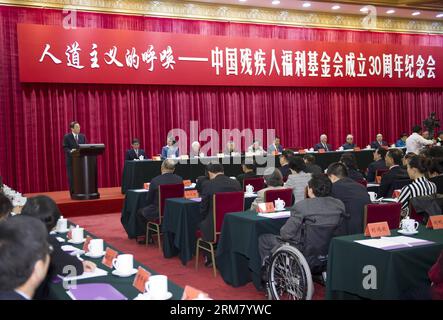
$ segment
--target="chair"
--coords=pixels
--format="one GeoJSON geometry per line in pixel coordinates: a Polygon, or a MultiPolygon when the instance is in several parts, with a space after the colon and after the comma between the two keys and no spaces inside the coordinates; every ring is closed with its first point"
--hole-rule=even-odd
{"type": "Polygon", "coordinates": [[[365,179],[359,179],[361,180],[356,180],[356,182],[362,185],[366,188],[367,186],[367,180],[365,179]]]}
{"type": "Polygon", "coordinates": [[[213,264],[214,278],[216,275],[215,248],[218,238],[220,234],[224,217],[227,213],[244,211],[244,192],[223,192],[221,193],[217,193],[213,195],[213,222],[214,227],[213,234],[213,241],[208,241],[204,240],[201,236],[201,232],[199,232],[196,249],[196,264],[195,266],[198,270],[199,258],[199,249],[209,252],[211,256],[213,264]]]}
{"type": "Polygon", "coordinates": [[[265,202],[273,202],[279,198],[285,202],[286,203],[286,207],[288,207],[292,206],[293,199],[292,197],[293,193],[292,189],[287,188],[285,189],[281,189],[269,190],[265,191],[264,198],[265,198],[265,202]]]}
{"type": "Polygon", "coordinates": [[[381,183],[382,176],[390,170],[388,169],[377,169],[375,175],[375,179],[376,183],[381,183]]]}
{"type": "Polygon", "coordinates": [[[254,187],[254,192],[256,192],[264,188],[265,186],[264,178],[262,177],[258,177],[256,178],[245,178],[243,182],[243,191],[246,191],[246,186],[250,184],[251,185],[254,187]]]}
{"type": "Polygon", "coordinates": [[[158,246],[161,251],[160,232],[160,227],[162,220],[164,214],[165,200],[169,198],[184,198],[184,186],[181,182],[180,184],[176,184],[160,185],[158,193],[159,201],[158,200],[159,206],[159,216],[158,221],[154,222],[148,222],[147,225],[146,239],[146,243],[148,246],[149,233],[151,231],[157,234],[158,240],[158,246]]]}
{"type": "Polygon", "coordinates": [[[366,204],[364,211],[364,230],[367,224],[372,223],[387,221],[388,225],[390,229],[398,229],[400,224],[401,214],[401,203],[381,203],[379,204],[366,204]]]}

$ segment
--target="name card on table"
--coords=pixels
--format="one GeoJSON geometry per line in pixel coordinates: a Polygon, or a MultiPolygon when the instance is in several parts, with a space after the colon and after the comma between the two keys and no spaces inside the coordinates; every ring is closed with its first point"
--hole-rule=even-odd
{"type": "Polygon", "coordinates": [[[393,194],[393,198],[399,198],[400,194],[401,194],[401,190],[399,189],[395,190],[394,190],[393,194]]]}
{"type": "Polygon", "coordinates": [[[85,241],[83,245],[83,250],[85,253],[89,252],[89,244],[92,239],[90,236],[87,236],[85,241]]]}
{"type": "Polygon", "coordinates": [[[257,212],[262,213],[270,213],[275,212],[275,210],[274,203],[270,202],[266,202],[268,203],[259,203],[257,207],[257,212]]]}
{"type": "Polygon", "coordinates": [[[325,149],[318,149],[318,153],[325,153],[325,149]]]}
{"type": "Polygon", "coordinates": [[[185,187],[188,187],[192,185],[192,181],[190,180],[183,180],[183,183],[185,187]]]}
{"type": "Polygon", "coordinates": [[[186,190],[184,196],[187,199],[191,199],[198,198],[199,196],[198,191],[196,190],[186,190]]]}
{"type": "Polygon", "coordinates": [[[367,236],[374,238],[375,237],[380,237],[392,235],[391,234],[387,221],[384,222],[372,223],[367,224],[364,235],[367,236]]]}
{"type": "Polygon", "coordinates": [[[144,189],[149,190],[150,183],[144,183],[144,189]]]}
{"type": "Polygon", "coordinates": [[[299,152],[297,153],[302,154],[306,154],[306,150],[302,149],[301,149],[297,151],[299,152]]]}
{"type": "Polygon", "coordinates": [[[161,157],[159,156],[152,156],[152,160],[156,161],[160,161],[161,159],[161,157]]]}
{"type": "Polygon", "coordinates": [[[186,285],[184,290],[183,293],[181,300],[194,300],[204,298],[208,298],[209,296],[208,294],[202,291],[190,286],[186,285]]]}
{"type": "Polygon", "coordinates": [[[356,147],[352,150],[356,152],[361,151],[361,148],[360,147],[356,147]]]}
{"type": "Polygon", "coordinates": [[[141,267],[138,267],[138,270],[133,282],[133,286],[142,293],[145,292],[145,285],[151,275],[148,271],[141,267]]]}
{"type": "Polygon", "coordinates": [[[275,155],[279,155],[279,152],[278,151],[274,151],[273,150],[272,155],[277,156],[275,155]]]}
{"type": "Polygon", "coordinates": [[[112,269],[113,268],[113,264],[112,263],[115,258],[117,258],[118,254],[118,252],[108,247],[109,248],[106,248],[105,256],[103,257],[102,264],[112,269]]]}
{"type": "Polygon", "coordinates": [[[429,228],[436,230],[439,229],[443,229],[443,215],[437,215],[433,216],[429,216],[429,219],[427,224],[426,227],[429,228]]]}

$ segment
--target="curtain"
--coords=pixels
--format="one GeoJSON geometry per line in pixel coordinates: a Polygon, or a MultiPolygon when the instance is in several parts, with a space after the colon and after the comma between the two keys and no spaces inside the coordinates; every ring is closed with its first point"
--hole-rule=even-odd
{"type": "MultiPolygon", "coordinates": [[[[63,135],[69,131],[68,125],[73,119],[78,120],[89,142],[106,144],[105,154],[99,158],[99,187],[120,186],[125,151],[130,148],[132,138],[139,138],[149,157],[159,153],[165,142],[168,131],[173,128],[189,129],[190,121],[198,121],[200,130],[211,127],[221,133],[221,129],[275,129],[284,146],[309,148],[318,142],[321,134],[325,132],[334,148],[344,144],[347,133],[352,133],[357,144],[363,148],[380,132],[391,145],[403,131],[409,132],[413,125],[421,122],[433,111],[437,112],[437,118],[443,119],[443,91],[438,89],[394,88],[305,88],[178,86],[59,84],[21,84],[19,78],[16,23],[28,23],[61,25],[63,18],[62,10],[55,10],[0,6],[0,70],[1,74],[0,107],[0,173],[5,183],[22,192],[39,192],[68,189],[62,142],[63,135]]],[[[287,27],[278,26],[131,16],[80,12],[77,19],[78,27],[123,29],[197,34],[324,41],[338,41],[417,46],[424,45],[443,46],[443,36],[287,27]]]]}

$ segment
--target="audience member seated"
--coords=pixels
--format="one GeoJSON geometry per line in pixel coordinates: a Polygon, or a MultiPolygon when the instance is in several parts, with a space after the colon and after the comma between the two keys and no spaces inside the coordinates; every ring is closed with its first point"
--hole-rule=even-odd
{"type": "Polygon", "coordinates": [[[205,184],[209,181],[209,177],[208,173],[205,167],[205,174],[204,176],[200,176],[196,178],[196,187],[195,187],[199,195],[201,195],[203,189],[205,184]]]}
{"type": "Polygon", "coordinates": [[[401,167],[402,163],[403,153],[400,149],[392,149],[387,152],[385,159],[386,166],[389,168],[389,171],[385,173],[382,177],[378,192],[378,197],[388,198],[392,197],[393,189],[393,183],[398,180],[402,180],[409,179],[408,173],[405,169],[401,167]]]}
{"type": "Polygon", "coordinates": [[[46,277],[50,261],[50,256],[51,248],[47,240],[47,232],[44,224],[40,221],[34,218],[20,215],[17,215],[0,223],[0,300],[32,300],[37,290],[46,277]]]}
{"type": "Polygon", "coordinates": [[[296,203],[304,199],[305,199],[305,190],[308,184],[308,182],[311,178],[311,173],[306,173],[306,166],[303,160],[299,157],[292,157],[289,164],[291,173],[288,177],[288,179],[285,184],[285,187],[293,189],[294,203],[296,203]]]}
{"type": "Polygon", "coordinates": [[[311,154],[307,154],[303,156],[303,159],[306,165],[306,172],[309,173],[314,174],[318,174],[323,173],[323,171],[321,167],[316,164],[315,163],[315,157],[311,154]]]}
{"type": "Polygon", "coordinates": [[[403,133],[399,136],[401,137],[396,141],[395,146],[399,148],[407,147],[406,146],[406,139],[408,138],[408,134],[407,133],[403,133]]]}
{"type": "Polygon", "coordinates": [[[296,203],[291,209],[291,215],[281,229],[279,235],[269,234],[260,235],[258,244],[259,248],[260,256],[263,261],[277,249],[280,245],[288,242],[303,252],[303,248],[310,244],[302,243],[303,238],[302,234],[303,230],[302,226],[305,219],[309,219],[314,220],[316,225],[339,225],[343,215],[345,214],[345,206],[341,201],[330,196],[332,185],[330,180],[323,174],[312,176],[308,183],[308,198],[296,203]]]}
{"type": "Polygon", "coordinates": [[[281,174],[280,170],[273,168],[267,168],[264,173],[264,179],[267,186],[266,188],[262,189],[257,192],[257,197],[253,202],[250,209],[255,211],[259,203],[261,203],[265,202],[265,192],[269,190],[281,189],[285,188],[283,186],[283,178],[281,174]]]}
{"type": "Polygon", "coordinates": [[[143,158],[141,159],[143,159],[147,158],[144,150],[140,149],[140,143],[139,139],[133,139],[132,142],[131,147],[132,145],[132,149],[126,151],[126,160],[139,160],[141,155],[143,158]]]}
{"type": "Polygon", "coordinates": [[[332,183],[332,189],[331,196],[340,200],[344,203],[346,210],[346,214],[339,229],[337,231],[337,235],[352,234],[362,233],[364,226],[364,209],[366,205],[371,203],[369,195],[365,187],[348,177],[348,171],[346,166],[342,163],[332,163],[327,170],[327,174],[332,183]]]}
{"type": "Polygon", "coordinates": [[[0,193],[0,222],[6,219],[10,216],[13,209],[13,206],[10,200],[7,196],[2,193],[0,193]]]}
{"type": "Polygon", "coordinates": [[[418,156],[414,156],[408,161],[407,170],[409,176],[413,181],[412,183],[403,187],[400,193],[399,201],[402,205],[402,216],[407,215],[409,212],[408,208],[410,199],[416,197],[421,196],[432,195],[436,193],[437,189],[436,185],[428,180],[425,176],[428,167],[430,159],[423,158],[418,156]]]}
{"type": "Polygon", "coordinates": [[[432,140],[428,140],[421,136],[422,130],[423,129],[419,126],[417,125],[412,128],[413,133],[406,139],[406,146],[407,150],[406,151],[407,153],[411,152],[416,154],[417,155],[419,154],[420,150],[421,150],[426,146],[431,145],[435,142],[432,140]]]}
{"type": "Polygon", "coordinates": [[[436,184],[438,194],[443,194],[443,158],[432,158],[430,162],[428,170],[429,181],[430,181],[436,184]]]}
{"type": "Polygon", "coordinates": [[[262,155],[266,152],[265,151],[261,145],[261,144],[259,140],[254,140],[252,145],[248,147],[247,153],[253,153],[255,155],[262,155]]]}
{"type": "Polygon", "coordinates": [[[47,299],[49,294],[49,285],[53,278],[58,275],[66,275],[65,267],[68,266],[74,268],[77,275],[81,275],[85,271],[95,271],[96,265],[90,261],[81,261],[76,257],[72,256],[61,249],[61,245],[54,235],[49,234],[56,226],[57,222],[61,215],[57,204],[49,197],[42,195],[28,198],[26,203],[22,210],[21,215],[36,218],[43,222],[46,226],[47,230],[49,244],[53,247],[53,251],[51,254],[51,260],[47,276],[44,281],[38,289],[36,293],[36,299],[47,299]]]}
{"type": "Polygon", "coordinates": [[[342,163],[346,166],[347,170],[347,177],[357,182],[361,182],[365,180],[365,178],[363,174],[358,170],[357,165],[356,159],[354,154],[353,154],[346,153],[341,155],[340,162],[342,163]]]}
{"type": "Polygon", "coordinates": [[[314,151],[319,151],[317,150],[322,149],[327,152],[332,150],[332,149],[331,145],[327,143],[327,136],[326,134],[322,134],[320,137],[320,143],[316,144],[314,147],[314,151]]]}
{"type": "Polygon", "coordinates": [[[233,141],[228,141],[225,149],[224,152],[225,155],[234,156],[238,154],[239,152],[237,150],[233,141]]]}
{"type": "Polygon", "coordinates": [[[368,167],[367,180],[367,181],[371,183],[375,182],[376,178],[376,174],[377,170],[385,170],[389,168],[386,165],[385,158],[387,151],[387,150],[383,148],[379,148],[374,151],[373,156],[374,162],[370,163],[368,167]]]}
{"type": "Polygon", "coordinates": [[[370,145],[372,149],[378,149],[382,147],[388,147],[388,143],[387,142],[383,140],[383,135],[379,133],[379,134],[376,135],[376,140],[372,142],[371,143],[370,145]]]}
{"type": "MultiPolygon", "coordinates": [[[[235,192],[242,191],[242,188],[239,182],[224,175],[224,169],[222,164],[216,163],[212,164],[208,164],[206,169],[208,173],[210,181],[204,184],[201,196],[202,199],[200,207],[201,221],[199,227],[201,231],[203,240],[208,241],[216,241],[213,238],[214,223],[213,218],[213,195],[217,193],[226,192],[235,192]]],[[[212,266],[212,262],[210,256],[205,254],[205,264],[208,268],[212,266]]]]}
{"type": "Polygon", "coordinates": [[[167,140],[167,145],[162,148],[161,153],[161,159],[164,160],[170,158],[175,158],[179,157],[179,149],[174,138],[172,137],[168,137],[167,140]]]}
{"type": "Polygon", "coordinates": [[[243,185],[244,179],[249,178],[255,178],[259,177],[256,174],[256,166],[253,164],[248,164],[244,163],[243,165],[242,163],[242,169],[243,173],[237,176],[236,178],[242,187],[243,187],[243,185]]]}
{"type": "Polygon", "coordinates": [[[350,134],[348,134],[346,138],[346,143],[345,143],[341,146],[343,149],[344,150],[348,150],[353,149],[357,146],[353,143],[353,136],[350,134]]]}
{"type": "MultiPolygon", "coordinates": [[[[146,201],[147,205],[137,211],[137,220],[140,227],[144,230],[144,234],[146,234],[146,227],[148,222],[157,220],[159,216],[159,193],[158,195],[160,185],[177,184],[183,183],[183,178],[175,174],[174,175],[175,167],[175,160],[168,159],[164,160],[161,166],[161,174],[152,179],[150,183],[146,201]]],[[[144,243],[144,240],[142,238],[137,240],[140,244],[144,243]]],[[[152,243],[152,239],[146,239],[147,243],[152,243]]]]}
{"type": "Polygon", "coordinates": [[[283,177],[284,182],[285,181],[291,173],[289,165],[289,162],[290,160],[294,155],[293,151],[289,150],[284,150],[280,156],[279,155],[280,168],[278,168],[280,171],[283,177]]]}
{"type": "Polygon", "coordinates": [[[281,144],[280,143],[280,139],[279,137],[275,137],[273,144],[269,145],[268,148],[267,152],[270,154],[277,153],[281,154],[283,152],[283,148],[281,144]]]}
{"type": "Polygon", "coordinates": [[[407,166],[408,163],[410,159],[416,156],[416,154],[411,152],[407,153],[406,153],[402,160],[402,165],[405,170],[406,170],[407,166]]]}

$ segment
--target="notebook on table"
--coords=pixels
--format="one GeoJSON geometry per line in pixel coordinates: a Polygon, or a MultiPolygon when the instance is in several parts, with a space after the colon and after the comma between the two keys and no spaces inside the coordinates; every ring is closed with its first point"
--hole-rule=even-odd
{"type": "Polygon", "coordinates": [[[111,285],[106,283],[90,283],[86,284],[78,284],[69,289],[66,293],[74,300],[127,300],[127,298],[121,293],[111,285]]]}

